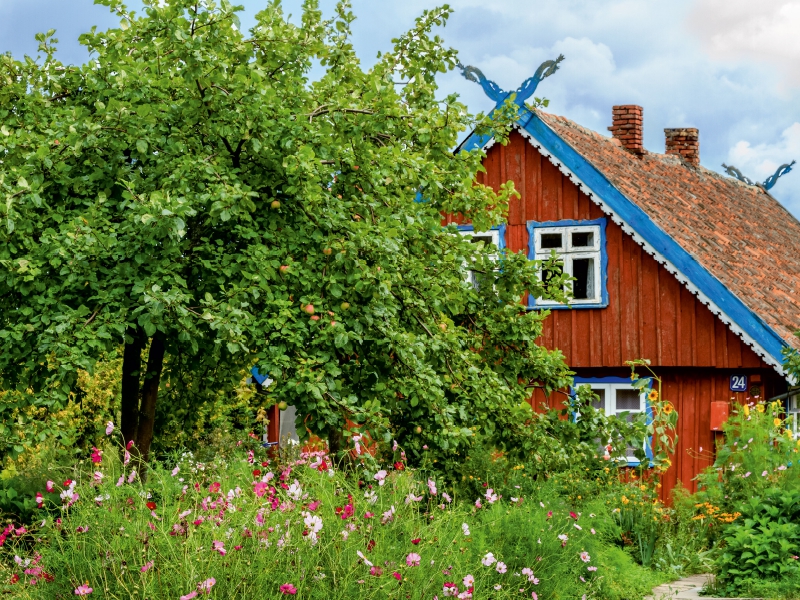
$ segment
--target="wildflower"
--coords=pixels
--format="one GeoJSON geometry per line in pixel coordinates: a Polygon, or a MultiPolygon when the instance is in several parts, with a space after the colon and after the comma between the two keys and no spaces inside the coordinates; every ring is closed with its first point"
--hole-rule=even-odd
{"type": "Polygon", "coordinates": [[[495,568],[498,573],[503,574],[507,572],[507,566],[505,563],[498,561],[495,568]]]}
{"type": "Polygon", "coordinates": [[[475,504],[476,508],[480,509],[482,506],[481,502],[479,497],[477,500],[476,498],[475,504]]]}
{"type": "Polygon", "coordinates": [[[383,486],[387,475],[387,471],[382,469],[381,468],[373,477],[374,479],[378,481],[379,486],[383,486]]]}
{"type": "Polygon", "coordinates": [[[397,451],[399,446],[395,439],[394,441],[393,439],[393,443],[392,448],[393,452],[395,452],[397,451]]]}
{"type": "Polygon", "coordinates": [[[360,550],[356,552],[358,553],[357,554],[362,561],[363,561],[365,565],[369,566],[373,566],[373,563],[370,562],[360,550]]]}
{"type": "Polygon", "coordinates": [[[415,496],[412,491],[406,496],[405,500],[405,504],[409,504],[412,502],[418,502],[422,500],[424,496],[415,496]]]}
{"type": "Polygon", "coordinates": [[[264,482],[258,481],[260,482],[254,482],[253,487],[254,485],[254,492],[256,496],[260,498],[264,496],[268,488],[268,484],[264,482]]]}
{"type": "Polygon", "coordinates": [[[379,567],[374,566],[370,568],[370,575],[375,576],[381,576],[383,572],[381,568],[379,567]]]}
{"type": "Polygon", "coordinates": [[[90,527],[86,526],[79,526],[76,528],[76,532],[79,533],[84,533],[88,531],[90,527]]]}
{"type": "Polygon", "coordinates": [[[137,474],[135,469],[133,470],[132,470],[127,480],[129,484],[134,482],[135,479],[137,474]]]}
{"type": "Polygon", "coordinates": [[[101,462],[102,460],[102,451],[95,447],[93,447],[92,450],[91,457],[92,463],[97,464],[101,462]]]}
{"type": "Polygon", "coordinates": [[[401,580],[401,576],[400,573],[395,571],[395,572],[392,573],[392,575],[395,579],[399,581],[401,580]]]}
{"type": "Polygon", "coordinates": [[[464,577],[462,582],[465,587],[469,588],[474,586],[474,578],[475,577],[470,574],[469,574],[464,577]]]}
{"type": "Polygon", "coordinates": [[[748,471],[749,472],[747,472],[741,477],[745,478],[748,478],[751,474],[752,473],[748,471]]]}
{"type": "Polygon", "coordinates": [[[111,434],[114,430],[115,427],[113,422],[112,421],[108,421],[106,425],[106,427],[105,431],[106,435],[111,435],[111,434]]]}
{"type": "Polygon", "coordinates": [[[395,507],[392,505],[389,510],[383,513],[382,515],[381,524],[385,524],[394,520],[395,511],[395,507]]]}
{"type": "Polygon", "coordinates": [[[366,501],[370,504],[374,504],[377,502],[378,498],[376,492],[373,490],[367,490],[364,495],[366,501]]]}
{"type": "Polygon", "coordinates": [[[154,565],[154,561],[151,560],[143,565],[140,569],[141,572],[144,573],[148,572],[154,565]]]}
{"type": "Polygon", "coordinates": [[[490,566],[496,562],[497,560],[494,556],[492,552],[488,552],[482,559],[481,561],[484,566],[490,566]]]}
{"type": "Polygon", "coordinates": [[[764,413],[764,405],[759,403],[760,404],[757,404],[755,408],[760,413],[764,413]]]}
{"type": "Polygon", "coordinates": [[[53,481],[49,480],[46,483],[46,492],[51,493],[55,492],[54,483],[53,481]]]}
{"type": "Polygon", "coordinates": [[[211,594],[211,588],[215,585],[216,581],[214,577],[208,579],[198,584],[198,589],[200,593],[205,594],[211,594]]]}
{"type": "Polygon", "coordinates": [[[413,545],[417,545],[420,543],[421,539],[422,538],[415,538],[417,539],[412,539],[411,542],[413,545]]]}
{"type": "Polygon", "coordinates": [[[289,583],[280,586],[279,590],[282,594],[289,595],[293,595],[297,594],[297,588],[293,585],[289,583]]]}
{"type": "Polygon", "coordinates": [[[496,584],[495,583],[494,588],[496,591],[500,591],[502,589],[502,585],[500,584],[496,584]]]}
{"type": "Polygon", "coordinates": [[[455,597],[458,593],[458,587],[454,583],[450,582],[445,582],[443,585],[443,596],[448,597],[455,597]]]}
{"type": "Polygon", "coordinates": [[[436,485],[434,481],[428,478],[427,483],[427,487],[428,485],[429,492],[432,496],[436,496],[437,494],[437,489],[436,485]]]}
{"type": "Polygon", "coordinates": [[[39,508],[41,508],[43,504],[43,496],[41,492],[37,492],[36,495],[36,503],[39,508]]]}
{"type": "Polygon", "coordinates": [[[588,563],[591,559],[589,553],[584,551],[580,553],[580,558],[584,563],[588,563]]]}
{"type": "Polygon", "coordinates": [[[130,462],[131,458],[131,454],[127,450],[124,452],[124,456],[123,465],[126,466],[130,462]]]}
{"type": "Polygon", "coordinates": [[[590,566],[586,568],[588,569],[587,570],[591,572],[597,571],[597,567],[595,566],[590,566]]]}
{"type": "Polygon", "coordinates": [[[553,511],[548,511],[547,515],[546,516],[546,520],[549,520],[553,515],[553,511]]]}
{"type": "Polygon", "coordinates": [[[218,482],[214,482],[209,485],[209,492],[213,494],[218,493],[222,485],[218,482]]]}
{"type": "Polygon", "coordinates": [[[574,523],[573,526],[578,530],[582,530],[582,527],[576,523],[574,523]]]}
{"type": "Polygon", "coordinates": [[[594,535],[596,534],[596,532],[594,528],[591,528],[590,531],[591,534],[594,535]]]}
{"type": "Polygon", "coordinates": [[[780,426],[782,422],[781,419],[776,417],[776,418],[773,419],[773,423],[775,427],[779,427],[780,426]]]}
{"type": "Polygon", "coordinates": [[[777,469],[777,470],[782,471],[786,470],[787,467],[784,465],[780,465],[777,469]]]}
{"type": "Polygon", "coordinates": [[[558,539],[560,539],[562,543],[562,547],[564,547],[567,545],[568,537],[566,534],[560,534],[559,536],[558,534],[558,539]]]}
{"type": "Polygon", "coordinates": [[[652,389],[648,394],[648,400],[653,401],[657,400],[658,398],[658,391],[654,389],[652,389]]]}
{"type": "Polygon", "coordinates": [[[532,592],[532,600],[538,600],[538,596],[536,592],[532,592]]]}
{"type": "Polygon", "coordinates": [[[575,520],[578,520],[579,516],[575,513],[576,512],[570,511],[569,516],[575,520]]]}
{"type": "Polygon", "coordinates": [[[173,477],[177,476],[180,470],[179,466],[177,466],[172,470],[171,474],[173,477]]]}
{"type": "Polygon", "coordinates": [[[452,501],[452,499],[450,495],[445,492],[442,492],[442,497],[449,505],[452,501]]]}
{"type": "Polygon", "coordinates": [[[495,502],[499,499],[497,494],[495,494],[493,489],[489,488],[484,496],[487,501],[491,504],[495,502]]]}
{"type": "Polygon", "coordinates": [[[88,582],[79,586],[74,590],[74,594],[80,596],[85,596],[90,594],[93,592],[93,588],[89,587],[88,582]]]}
{"type": "Polygon", "coordinates": [[[765,469],[762,473],[762,477],[766,477],[768,475],[768,471],[766,470],[765,469]]]}
{"type": "Polygon", "coordinates": [[[670,403],[666,403],[663,408],[663,413],[666,415],[671,415],[674,410],[674,406],[670,403]]]}
{"type": "Polygon", "coordinates": [[[405,465],[400,461],[396,462],[393,464],[395,470],[401,471],[405,469],[405,465]]]}
{"type": "Polygon", "coordinates": [[[157,508],[157,504],[154,502],[150,501],[146,503],[146,507],[151,510],[155,510],[157,508]]]}
{"type": "Polygon", "coordinates": [[[416,553],[409,553],[406,558],[406,562],[407,566],[411,567],[415,566],[419,566],[421,562],[421,556],[416,553]]]}
{"type": "Polygon", "coordinates": [[[464,536],[468,536],[471,534],[470,531],[469,527],[467,523],[462,523],[462,531],[464,536]]]}
{"type": "Polygon", "coordinates": [[[214,551],[218,552],[221,556],[225,556],[227,553],[226,549],[224,547],[224,542],[220,541],[213,541],[212,544],[212,551],[214,551]]]}

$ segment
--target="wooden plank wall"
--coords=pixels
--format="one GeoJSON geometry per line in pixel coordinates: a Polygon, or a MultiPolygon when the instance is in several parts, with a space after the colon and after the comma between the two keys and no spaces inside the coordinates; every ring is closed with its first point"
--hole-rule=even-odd
{"type": "MultiPolygon", "coordinates": [[[[617,225],[607,218],[608,279],[609,307],[602,309],[554,310],[546,323],[542,341],[548,347],[561,349],[571,367],[619,366],[635,358],[648,358],[657,366],[700,366],[730,368],[752,368],[767,367],[756,354],[673,276],[617,225]]],[[[489,150],[484,164],[486,171],[480,178],[497,189],[502,182],[512,179],[522,198],[510,204],[506,237],[508,249],[528,253],[527,221],[585,220],[606,217],[599,207],[520,135],[514,131],[507,146],[496,145],[489,150]]]]}
{"type": "MultiPolygon", "coordinates": [[[[574,371],[583,376],[626,376],[630,371],[624,368],[625,360],[648,358],[664,383],[663,396],[672,402],[679,413],[678,444],[673,466],[663,477],[662,498],[668,500],[670,491],[679,482],[692,491],[696,490],[695,476],[713,461],[714,434],[710,429],[710,401],[730,401],[729,376],[734,371],[761,376],[765,397],[784,391],[782,379],[685,287],[617,225],[607,217],[608,280],[609,307],[602,309],[554,310],[545,324],[542,342],[547,348],[559,348],[574,371]]],[[[589,220],[606,216],[595,203],[515,131],[507,146],[495,145],[488,152],[480,180],[496,188],[511,178],[522,198],[511,202],[505,243],[511,251],[528,253],[527,221],[589,220]]],[[[565,395],[556,393],[548,399],[537,389],[531,399],[535,407],[546,401],[551,407],[560,408],[565,395]]]]}

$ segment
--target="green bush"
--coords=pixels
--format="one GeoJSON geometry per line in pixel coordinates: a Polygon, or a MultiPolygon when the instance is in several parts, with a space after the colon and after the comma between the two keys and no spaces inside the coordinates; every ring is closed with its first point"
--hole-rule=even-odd
{"type": "Polygon", "coordinates": [[[510,598],[537,594],[542,598],[594,598],[610,600],[642,596],[659,578],[634,564],[629,555],[614,547],[614,524],[601,501],[596,512],[572,511],[562,496],[538,500],[522,497],[503,497],[487,484],[480,497],[456,498],[453,491],[401,463],[386,471],[369,456],[345,470],[331,468],[331,458],[318,452],[269,458],[251,441],[233,444],[228,456],[203,464],[187,452],[174,467],[154,464],[144,485],[134,472],[135,458],[125,465],[125,453],[108,444],[101,455],[77,465],[70,480],[59,480],[46,492],[34,525],[24,529],[15,523],[6,528],[0,553],[0,590],[27,599],[70,597],[89,588],[104,598],[177,598],[212,587],[215,598],[282,597],[281,586],[289,585],[305,598],[442,597],[453,583],[461,594],[473,586],[476,597],[510,598]]]}

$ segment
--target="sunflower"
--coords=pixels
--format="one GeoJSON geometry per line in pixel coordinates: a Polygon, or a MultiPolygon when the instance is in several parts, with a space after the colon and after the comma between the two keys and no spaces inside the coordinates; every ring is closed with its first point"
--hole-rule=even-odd
{"type": "Polygon", "coordinates": [[[648,396],[648,400],[653,401],[657,400],[659,395],[657,390],[654,389],[649,392],[648,396]]]}
{"type": "Polygon", "coordinates": [[[745,417],[749,417],[750,413],[750,408],[748,405],[744,405],[743,409],[745,417]]]}
{"type": "Polygon", "coordinates": [[[763,404],[757,404],[755,408],[760,413],[764,413],[764,411],[765,409],[763,404]]]}
{"type": "Polygon", "coordinates": [[[667,403],[663,408],[663,412],[665,415],[669,415],[674,411],[674,407],[671,403],[667,403]]]}
{"type": "Polygon", "coordinates": [[[781,419],[776,417],[776,418],[773,419],[773,423],[775,427],[779,427],[781,425],[782,421],[781,419]]]}

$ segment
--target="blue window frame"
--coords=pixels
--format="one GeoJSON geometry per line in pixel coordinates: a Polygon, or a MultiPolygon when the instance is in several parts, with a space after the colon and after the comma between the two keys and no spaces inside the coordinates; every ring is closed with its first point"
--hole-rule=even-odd
{"type": "Polygon", "coordinates": [[[506,235],[506,225],[503,224],[493,227],[488,231],[484,232],[476,232],[472,224],[457,225],[458,231],[463,235],[468,236],[472,236],[476,241],[480,239],[487,238],[486,241],[490,241],[496,245],[499,251],[503,251],[506,247],[505,237],[506,235]]]}
{"type": "MultiPolygon", "coordinates": [[[[577,386],[584,385],[589,385],[600,398],[594,406],[605,410],[607,414],[616,414],[626,411],[633,413],[645,412],[648,425],[652,422],[652,411],[647,396],[654,382],[650,379],[649,385],[641,390],[636,390],[632,385],[630,378],[616,377],[588,378],[576,377],[571,392],[574,396],[577,391],[577,386]]],[[[652,460],[652,437],[643,441],[645,453],[648,460],[652,460]]],[[[629,452],[626,466],[640,466],[640,461],[629,452]]]]}
{"type": "Polygon", "coordinates": [[[535,298],[529,293],[528,308],[535,309],[545,308],[551,309],[603,308],[608,306],[607,275],[608,259],[606,243],[606,218],[591,220],[568,220],[543,222],[529,221],[527,225],[529,240],[528,259],[533,260],[547,260],[553,251],[561,258],[564,271],[576,279],[569,284],[574,298],[567,304],[535,298]]]}

